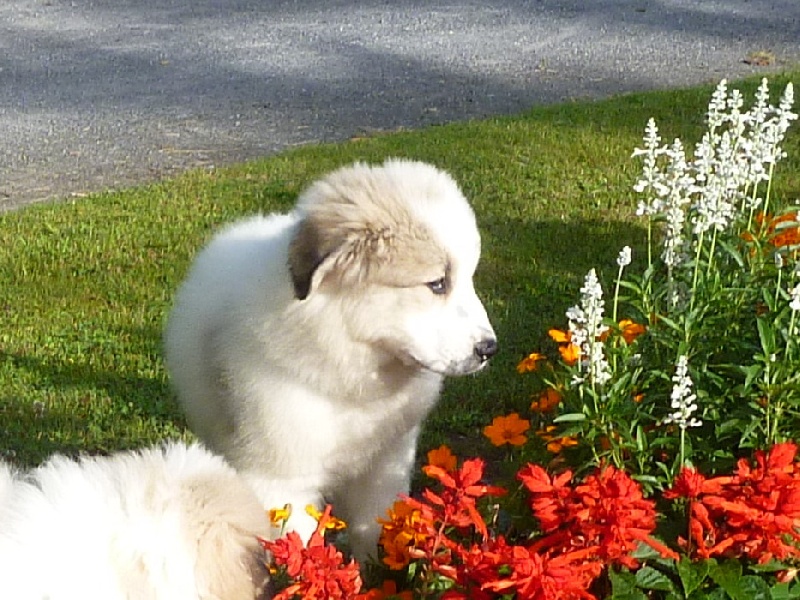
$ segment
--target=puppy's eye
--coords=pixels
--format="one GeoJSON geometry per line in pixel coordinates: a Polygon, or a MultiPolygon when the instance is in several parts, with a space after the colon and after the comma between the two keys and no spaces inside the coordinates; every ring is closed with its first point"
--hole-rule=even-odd
{"type": "Polygon", "coordinates": [[[436,295],[442,295],[447,293],[447,282],[445,277],[426,283],[427,287],[436,295]]]}

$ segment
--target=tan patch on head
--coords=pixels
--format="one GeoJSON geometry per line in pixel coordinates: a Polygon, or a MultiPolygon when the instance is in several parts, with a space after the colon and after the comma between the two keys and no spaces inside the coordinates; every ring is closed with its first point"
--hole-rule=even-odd
{"type": "Polygon", "coordinates": [[[302,299],[325,281],[346,285],[368,281],[384,285],[404,287],[422,284],[444,276],[448,263],[447,253],[433,238],[428,229],[414,218],[401,191],[392,187],[374,170],[362,167],[339,172],[311,187],[304,196],[305,216],[298,226],[289,249],[289,265],[297,297],[302,299]]]}

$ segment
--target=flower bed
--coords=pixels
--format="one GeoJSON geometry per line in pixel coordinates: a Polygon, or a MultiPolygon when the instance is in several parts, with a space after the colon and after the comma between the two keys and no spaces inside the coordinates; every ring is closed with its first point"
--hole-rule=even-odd
{"type": "Polygon", "coordinates": [[[800,353],[797,316],[800,311],[800,226],[797,207],[771,198],[774,169],[782,157],[781,143],[792,120],[793,86],[786,87],[777,107],[770,104],[766,79],[746,112],[742,95],[722,82],[713,95],[706,115],[708,130],[689,158],[680,139],[663,146],[655,122],[648,122],[642,147],[633,154],[643,162],[642,176],[633,188],[642,196],[637,213],[647,222],[647,257],[637,258],[627,246],[619,254],[609,315],[597,271],[586,274],[579,304],[566,310],[567,327],[548,332],[554,346],[529,354],[516,369],[531,380],[534,397],[527,419],[516,413],[496,417],[483,431],[491,444],[508,449],[498,487],[485,482],[486,463],[478,457],[460,462],[445,446],[429,453],[425,473],[435,481],[416,498],[402,498],[386,512],[378,554],[384,585],[365,591],[359,566],[326,542],[324,532],[333,523],[329,508],[319,517],[320,528],[305,548],[294,533],[264,546],[272,552],[280,598],[421,598],[644,599],[800,598],[800,586],[795,579],[800,558],[800,467],[794,440],[800,433],[800,353]],[[527,449],[538,444],[555,456],[546,467],[526,460],[527,449]]]}

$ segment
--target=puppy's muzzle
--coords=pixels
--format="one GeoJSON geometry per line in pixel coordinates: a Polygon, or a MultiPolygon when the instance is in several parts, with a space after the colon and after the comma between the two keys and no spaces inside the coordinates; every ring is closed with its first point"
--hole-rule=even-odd
{"type": "Polygon", "coordinates": [[[497,353],[498,349],[497,339],[493,337],[491,338],[485,338],[477,343],[474,348],[474,352],[481,362],[486,362],[497,353]]]}

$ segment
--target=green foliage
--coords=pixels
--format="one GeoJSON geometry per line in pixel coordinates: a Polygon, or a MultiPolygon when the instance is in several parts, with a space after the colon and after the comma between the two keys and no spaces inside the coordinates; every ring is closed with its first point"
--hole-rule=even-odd
{"type": "MultiPolygon", "coordinates": [[[[529,404],[529,381],[514,375],[514,365],[531,348],[546,340],[546,329],[558,320],[586,270],[597,264],[610,264],[622,244],[642,248],[647,233],[632,219],[636,165],[628,157],[640,138],[641,125],[651,115],[658,120],[666,137],[698,134],[709,87],[691,90],[628,95],[597,103],[575,103],[537,108],[518,116],[444,126],[328,145],[303,147],[270,158],[227,169],[194,172],[156,185],[27,208],[0,217],[0,452],[22,465],[36,464],[53,451],[105,452],[147,444],[162,438],[189,436],[173,400],[161,361],[160,331],[173,294],[195,252],[218,226],[247,213],[288,209],[304,186],[323,173],[353,160],[380,161],[391,155],[430,161],[452,172],[476,208],[485,248],[476,284],[498,332],[502,350],[489,369],[475,377],[448,382],[441,405],[429,421],[422,443],[424,450],[446,441],[456,448],[473,448],[483,426],[499,411],[524,409],[529,404]]],[[[788,142],[787,176],[775,183],[775,194],[788,196],[800,189],[796,136],[788,142]]],[[[743,83],[743,90],[754,90],[757,81],[743,83]]]]}
{"type": "Polygon", "coordinates": [[[766,84],[759,90],[761,112],[737,110],[721,120],[738,95],[720,86],[715,94],[724,107],[703,137],[697,136],[693,158],[678,141],[662,145],[654,121],[648,125],[641,154],[644,170],[635,187],[641,194],[639,209],[648,236],[640,262],[630,265],[630,252],[619,254],[613,295],[607,302],[592,270],[583,283],[580,303],[567,313],[569,327],[554,337],[560,344],[562,359],[536,365],[532,385],[557,390],[564,398],[552,418],[538,417],[538,429],[555,423],[558,435],[574,438],[578,443],[567,458],[578,469],[605,461],[627,470],[651,491],[668,487],[683,465],[694,465],[707,475],[729,471],[738,458],[783,441],[796,439],[800,430],[800,350],[796,317],[800,311],[800,231],[796,207],[773,193],[780,169],[776,162],[758,162],[764,153],[780,155],[780,138],[768,127],[787,128],[794,115],[780,108],[768,109],[766,84]],[[571,348],[582,355],[576,362],[563,352],[571,348]]]}
{"type": "MultiPolygon", "coordinates": [[[[800,597],[800,586],[797,582],[769,584],[759,573],[766,569],[750,568],[746,572],[740,562],[731,560],[720,562],[714,559],[696,562],[684,558],[679,562],[659,560],[657,566],[645,566],[633,573],[626,571],[611,572],[609,578],[612,588],[607,600],[636,600],[657,597],[666,600],[784,600],[800,597]]],[[[770,566],[775,571],[786,566],[774,564],[770,566]]]]}

